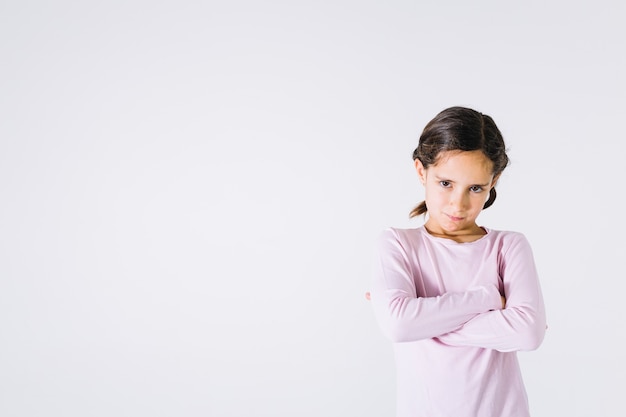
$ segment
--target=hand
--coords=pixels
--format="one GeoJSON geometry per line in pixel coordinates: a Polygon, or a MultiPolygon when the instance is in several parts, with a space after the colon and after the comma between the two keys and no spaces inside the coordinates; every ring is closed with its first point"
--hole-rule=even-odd
{"type": "Polygon", "coordinates": [[[371,300],[371,295],[369,291],[368,290],[365,294],[365,297],[368,301],[371,300]]]}
{"type": "Polygon", "coordinates": [[[506,304],[506,300],[504,296],[501,296],[502,304],[502,309],[505,309],[506,304]]]}

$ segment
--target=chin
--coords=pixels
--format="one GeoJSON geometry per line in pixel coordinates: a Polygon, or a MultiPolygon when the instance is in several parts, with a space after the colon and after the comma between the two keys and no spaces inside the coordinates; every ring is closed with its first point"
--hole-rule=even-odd
{"type": "Polygon", "coordinates": [[[462,223],[452,222],[448,221],[445,226],[442,226],[442,230],[447,233],[453,233],[461,231],[469,227],[468,226],[465,222],[462,223]]]}

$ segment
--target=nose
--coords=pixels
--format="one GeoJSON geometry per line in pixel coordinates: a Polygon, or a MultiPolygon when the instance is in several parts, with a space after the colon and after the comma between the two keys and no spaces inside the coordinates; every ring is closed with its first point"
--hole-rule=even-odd
{"type": "Polygon", "coordinates": [[[469,196],[467,192],[460,191],[452,193],[449,203],[450,207],[456,210],[460,211],[464,210],[468,207],[469,203],[469,196]]]}

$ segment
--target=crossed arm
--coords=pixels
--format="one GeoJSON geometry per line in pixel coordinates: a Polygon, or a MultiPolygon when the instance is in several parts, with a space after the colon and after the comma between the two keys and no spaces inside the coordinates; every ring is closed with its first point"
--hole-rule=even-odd
{"type": "MultiPolygon", "coordinates": [[[[506,305],[506,298],[503,296],[501,296],[502,305],[502,309],[504,309],[506,305]]],[[[368,290],[366,293],[365,291],[365,297],[369,302],[371,299],[371,294],[368,290]]]]}
{"type": "Polygon", "coordinates": [[[383,332],[394,342],[407,342],[430,338],[451,346],[470,346],[494,349],[501,351],[534,350],[542,343],[546,328],[543,300],[529,245],[522,236],[509,245],[505,265],[502,269],[504,296],[495,286],[479,287],[456,293],[446,293],[433,297],[418,297],[413,279],[401,254],[385,258],[379,266],[378,277],[374,282],[371,291],[365,292],[365,298],[371,301],[383,332]]]}

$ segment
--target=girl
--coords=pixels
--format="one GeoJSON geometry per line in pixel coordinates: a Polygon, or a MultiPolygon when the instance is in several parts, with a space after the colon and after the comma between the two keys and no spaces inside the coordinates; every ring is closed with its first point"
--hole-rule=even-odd
{"type": "Polygon", "coordinates": [[[397,417],[529,417],[529,408],[516,351],[537,349],[542,342],[546,328],[544,303],[531,248],[523,233],[495,230],[478,225],[476,221],[481,211],[495,203],[497,179],[509,162],[502,136],[492,118],[470,108],[452,107],[442,111],[425,127],[413,156],[418,177],[425,189],[425,200],[410,213],[410,217],[425,214],[426,224],[414,229],[387,228],[380,236],[373,285],[367,296],[372,302],[377,320],[384,334],[393,342],[397,367],[397,417]]]}

